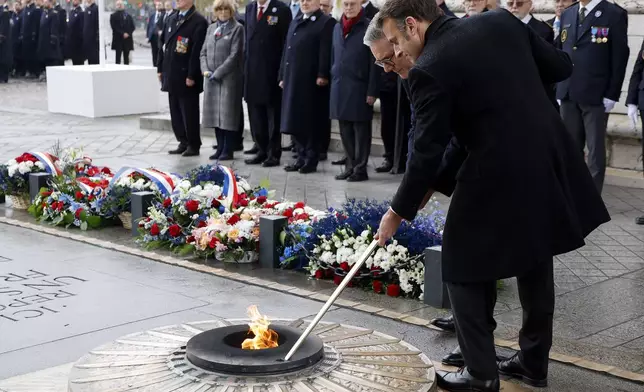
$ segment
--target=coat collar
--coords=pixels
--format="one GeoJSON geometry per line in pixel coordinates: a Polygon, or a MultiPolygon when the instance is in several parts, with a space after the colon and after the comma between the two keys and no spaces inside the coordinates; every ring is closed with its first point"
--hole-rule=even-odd
{"type": "Polygon", "coordinates": [[[456,19],[455,17],[444,15],[443,15],[430,24],[425,33],[425,46],[427,46],[431,41],[431,36],[437,33],[437,32],[443,24],[452,19],[456,19]]]}
{"type": "Polygon", "coordinates": [[[180,16],[179,10],[171,15],[172,19],[169,24],[172,31],[170,31],[170,36],[168,37],[168,41],[172,39],[181,29],[192,17],[196,11],[195,6],[187,11],[183,20],[179,25],[178,21],[180,16]]]}

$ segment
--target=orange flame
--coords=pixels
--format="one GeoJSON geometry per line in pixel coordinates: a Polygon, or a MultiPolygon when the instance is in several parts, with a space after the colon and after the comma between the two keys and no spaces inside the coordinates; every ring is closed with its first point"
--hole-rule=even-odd
{"type": "Polygon", "coordinates": [[[249,323],[250,331],[254,336],[253,338],[244,340],[241,347],[247,350],[255,350],[273,348],[278,347],[278,334],[274,331],[268,328],[270,324],[270,321],[267,317],[260,314],[256,305],[253,305],[248,308],[248,314],[252,321],[249,323]]]}

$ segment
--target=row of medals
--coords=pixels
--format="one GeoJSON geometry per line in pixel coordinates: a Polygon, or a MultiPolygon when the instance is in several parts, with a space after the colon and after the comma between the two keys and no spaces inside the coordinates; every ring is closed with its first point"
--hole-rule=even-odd
{"type": "Polygon", "coordinates": [[[597,30],[592,32],[592,35],[591,42],[600,44],[602,43],[606,43],[608,42],[608,38],[606,36],[602,37],[597,37],[597,33],[601,31],[603,36],[604,35],[608,35],[608,31],[604,32],[600,30],[604,30],[601,28],[594,28],[593,26],[592,30],[597,30]]]}

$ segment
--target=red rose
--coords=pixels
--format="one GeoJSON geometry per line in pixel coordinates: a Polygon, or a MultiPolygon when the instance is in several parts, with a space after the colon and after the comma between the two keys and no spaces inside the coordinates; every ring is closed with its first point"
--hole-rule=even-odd
{"type": "Polygon", "coordinates": [[[155,223],[151,226],[150,230],[150,234],[153,236],[157,236],[160,232],[160,231],[159,227],[157,223],[155,223]]]}
{"type": "Polygon", "coordinates": [[[294,205],[294,209],[304,208],[305,207],[305,203],[300,201],[301,202],[299,202],[294,205]]]}
{"type": "Polygon", "coordinates": [[[179,225],[175,224],[173,225],[171,225],[168,229],[169,234],[173,237],[178,237],[181,233],[181,228],[179,225]]]}
{"type": "Polygon", "coordinates": [[[104,167],[101,169],[101,173],[108,175],[110,175],[112,174],[111,170],[107,167],[104,167]]]}
{"type": "Polygon", "coordinates": [[[340,262],[340,267],[343,271],[348,272],[350,270],[350,266],[349,266],[348,262],[342,262],[341,264],[340,262]]]}
{"type": "Polygon", "coordinates": [[[83,211],[82,207],[81,209],[80,207],[75,213],[75,215],[76,219],[80,219],[81,214],[83,211]]]}
{"type": "Polygon", "coordinates": [[[323,270],[316,270],[315,273],[315,278],[317,279],[321,279],[324,277],[324,273],[323,270]]]}
{"type": "Polygon", "coordinates": [[[90,177],[92,177],[99,173],[99,172],[98,168],[94,167],[90,167],[87,171],[87,175],[90,177]]]}
{"type": "Polygon", "coordinates": [[[227,220],[227,224],[232,225],[233,225],[241,220],[241,218],[237,215],[233,215],[227,220]]]}
{"type": "Polygon", "coordinates": [[[263,204],[267,201],[267,197],[265,196],[258,196],[256,200],[259,205],[263,204]]]}
{"type": "Polygon", "coordinates": [[[58,202],[54,202],[52,205],[56,211],[62,211],[64,207],[64,203],[60,201],[58,202]],[[55,203],[55,208],[54,206],[55,203]]]}
{"type": "Polygon", "coordinates": [[[309,215],[305,213],[303,213],[295,216],[295,220],[309,220],[309,215]]]}
{"type": "Polygon", "coordinates": [[[186,209],[190,212],[197,212],[199,209],[199,202],[196,200],[190,200],[186,202],[186,209]]]}
{"type": "Polygon", "coordinates": [[[75,197],[78,201],[79,200],[83,198],[83,196],[82,192],[78,191],[76,191],[75,193],[75,197]]]}
{"type": "Polygon", "coordinates": [[[338,275],[335,275],[333,280],[335,285],[340,285],[343,279],[343,277],[338,275]]]}
{"type": "Polygon", "coordinates": [[[163,203],[163,207],[165,208],[169,208],[172,204],[172,202],[170,198],[165,198],[167,199],[164,199],[163,203]]]}
{"type": "Polygon", "coordinates": [[[383,285],[381,281],[375,280],[372,283],[373,289],[375,293],[382,293],[383,289],[383,285]]]}
{"type": "Polygon", "coordinates": [[[43,197],[47,197],[51,195],[52,193],[52,191],[43,191],[42,193],[41,191],[41,196],[43,197]]]}
{"type": "Polygon", "coordinates": [[[325,277],[330,278],[334,276],[334,270],[331,268],[329,268],[325,270],[325,277]]]}
{"type": "Polygon", "coordinates": [[[387,287],[387,295],[392,297],[396,297],[400,296],[400,286],[397,284],[389,284],[387,287]]]}
{"type": "Polygon", "coordinates": [[[213,237],[209,243],[209,247],[212,249],[215,249],[216,246],[219,241],[220,240],[216,237],[213,237]]]}
{"type": "Polygon", "coordinates": [[[207,226],[206,222],[202,220],[203,221],[199,221],[198,226],[198,228],[201,228],[207,226]]]}
{"type": "Polygon", "coordinates": [[[247,197],[248,196],[244,193],[243,193],[239,195],[239,198],[242,199],[246,199],[247,197]]]}
{"type": "Polygon", "coordinates": [[[293,217],[293,210],[289,208],[290,209],[286,209],[283,213],[283,216],[290,218],[293,217]]]}
{"type": "Polygon", "coordinates": [[[274,208],[277,204],[278,203],[267,203],[262,206],[265,208],[270,209],[274,208]]]}
{"type": "Polygon", "coordinates": [[[193,236],[188,236],[186,239],[186,243],[191,244],[189,243],[194,243],[195,241],[195,237],[193,236]]]}
{"type": "Polygon", "coordinates": [[[91,193],[88,197],[88,201],[90,201],[94,200],[95,196],[92,194],[91,193]]]}
{"type": "Polygon", "coordinates": [[[218,208],[221,204],[218,200],[214,199],[213,198],[211,205],[212,208],[218,208]]]}
{"type": "Polygon", "coordinates": [[[239,199],[238,205],[244,207],[248,206],[249,203],[247,199],[241,199],[240,201],[239,199]]]}

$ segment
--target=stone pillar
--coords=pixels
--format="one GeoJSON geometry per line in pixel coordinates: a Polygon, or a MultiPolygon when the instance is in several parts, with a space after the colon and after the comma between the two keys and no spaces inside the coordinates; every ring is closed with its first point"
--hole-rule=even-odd
{"type": "Polygon", "coordinates": [[[30,197],[30,201],[33,202],[35,198],[39,195],[40,189],[48,186],[48,182],[51,178],[51,174],[47,173],[30,173],[28,179],[29,193],[30,197]]]}
{"type": "Polygon", "coordinates": [[[280,268],[280,256],[278,252],[278,249],[280,245],[280,235],[288,223],[288,219],[283,216],[262,216],[260,219],[260,237],[259,241],[260,245],[259,258],[260,267],[265,268],[280,268]]]}
{"type": "Polygon", "coordinates": [[[155,196],[154,192],[142,191],[140,192],[133,192],[131,195],[131,207],[132,231],[131,229],[132,236],[139,236],[138,225],[140,220],[147,215],[148,208],[152,206],[155,196]]]}
{"type": "Polygon", "coordinates": [[[427,248],[424,253],[425,272],[424,287],[424,303],[436,308],[445,308],[449,309],[451,306],[450,304],[446,286],[442,279],[442,266],[441,262],[442,248],[441,246],[434,246],[436,247],[427,248]]]}

